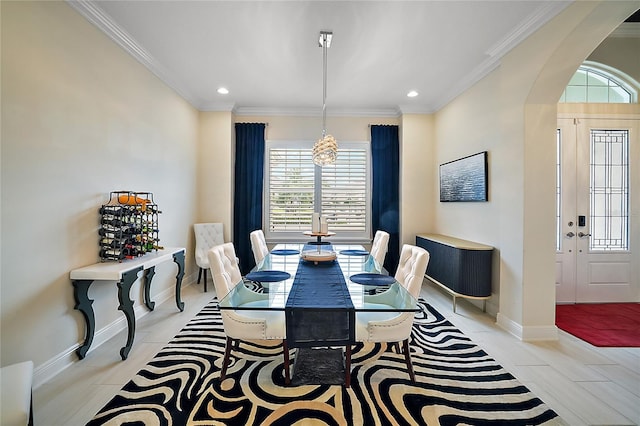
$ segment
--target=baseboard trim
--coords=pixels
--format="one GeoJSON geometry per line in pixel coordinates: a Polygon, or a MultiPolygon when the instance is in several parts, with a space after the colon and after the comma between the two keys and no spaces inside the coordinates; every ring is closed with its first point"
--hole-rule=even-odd
{"type": "Polygon", "coordinates": [[[530,326],[524,327],[523,332],[523,341],[541,341],[558,340],[559,336],[558,330],[557,326],[553,325],[554,326],[530,326]]]}
{"type": "MultiPolygon", "coordinates": [[[[81,361],[75,351],[81,346],[81,342],[75,344],[34,369],[33,382],[33,389],[36,389],[50,380],[75,363],[81,361]]],[[[127,329],[127,323],[124,316],[95,331],[94,335],[94,339],[88,353],[105,343],[122,331],[127,329]]],[[[154,296],[156,307],[175,299],[175,287],[172,286],[154,296]]],[[[139,305],[134,307],[136,321],[153,311],[148,310],[143,302],[139,305]]],[[[188,277],[183,278],[183,289],[195,283],[198,274],[193,274],[188,277]]]]}
{"type": "Polygon", "coordinates": [[[539,341],[558,340],[558,329],[555,325],[551,326],[523,326],[500,313],[498,313],[496,317],[496,322],[501,328],[523,341],[539,341]]]}

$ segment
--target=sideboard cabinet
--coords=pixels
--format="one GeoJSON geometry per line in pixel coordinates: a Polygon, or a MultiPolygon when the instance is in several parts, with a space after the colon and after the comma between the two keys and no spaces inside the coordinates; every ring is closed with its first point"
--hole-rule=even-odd
{"type": "Polygon", "coordinates": [[[483,311],[486,307],[486,301],[491,295],[492,269],[492,261],[493,247],[444,235],[434,234],[417,234],[416,239],[416,245],[425,249],[431,254],[425,277],[440,286],[453,295],[453,307],[454,313],[456,308],[456,297],[483,300],[483,311]]]}

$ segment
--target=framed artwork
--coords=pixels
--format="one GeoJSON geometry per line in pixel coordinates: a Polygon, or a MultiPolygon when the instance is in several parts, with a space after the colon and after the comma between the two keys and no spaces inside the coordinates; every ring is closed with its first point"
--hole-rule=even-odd
{"type": "Polygon", "coordinates": [[[440,199],[441,202],[463,202],[488,201],[488,176],[487,151],[471,155],[439,165],[440,199]]]}

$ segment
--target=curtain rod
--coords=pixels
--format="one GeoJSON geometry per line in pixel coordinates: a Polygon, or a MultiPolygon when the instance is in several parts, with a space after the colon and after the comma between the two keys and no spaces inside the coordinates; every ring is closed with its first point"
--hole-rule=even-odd
{"type": "Polygon", "coordinates": [[[247,122],[237,121],[233,123],[236,124],[263,124],[268,127],[269,125],[269,123],[267,122],[263,123],[253,122],[247,122]]]}

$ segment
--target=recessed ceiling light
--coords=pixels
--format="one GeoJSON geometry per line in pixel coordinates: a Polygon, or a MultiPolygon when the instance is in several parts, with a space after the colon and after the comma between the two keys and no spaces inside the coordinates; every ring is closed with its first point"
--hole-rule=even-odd
{"type": "Polygon", "coordinates": [[[221,94],[225,95],[229,93],[229,90],[227,88],[221,87],[216,91],[220,94],[221,94]]]}
{"type": "Polygon", "coordinates": [[[414,90],[413,90],[409,92],[408,92],[407,96],[410,97],[414,97],[418,96],[418,92],[414,90]]]}

